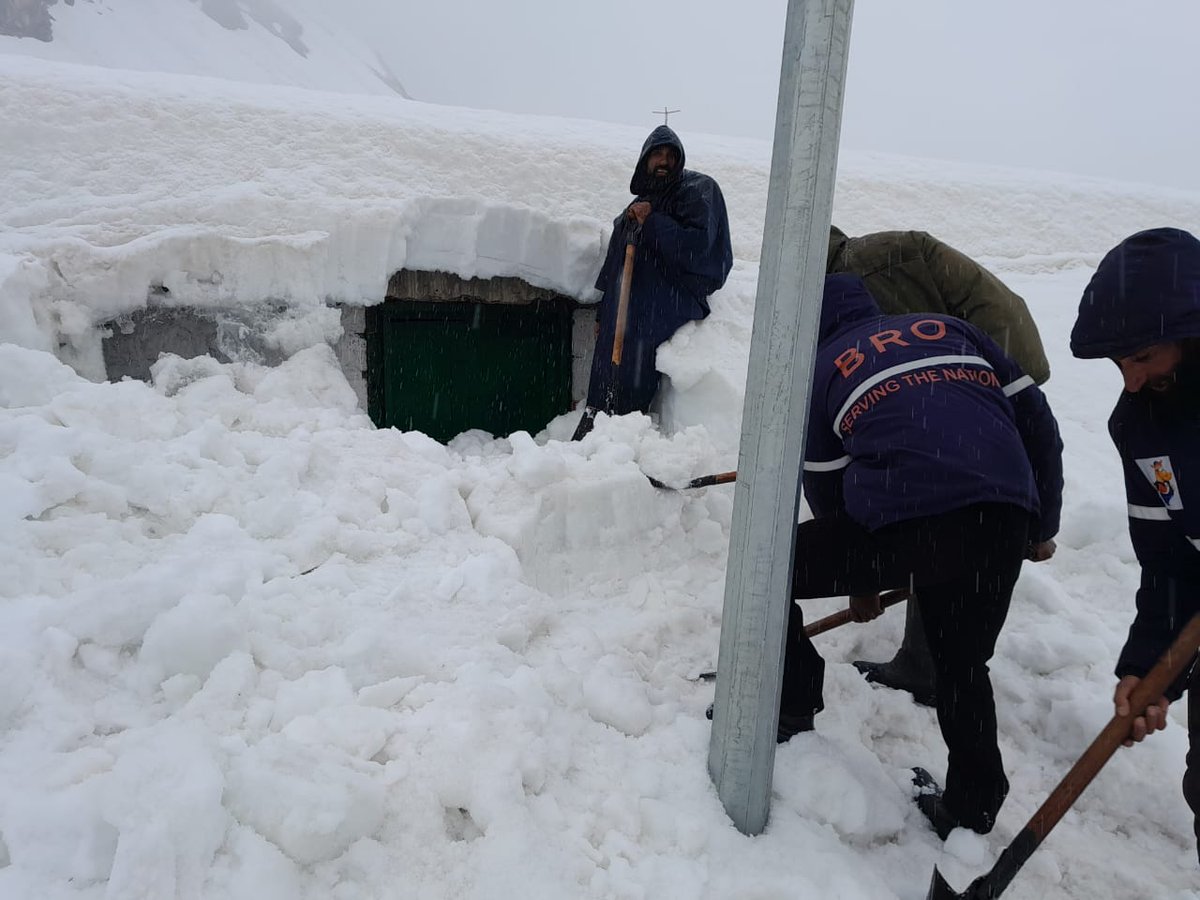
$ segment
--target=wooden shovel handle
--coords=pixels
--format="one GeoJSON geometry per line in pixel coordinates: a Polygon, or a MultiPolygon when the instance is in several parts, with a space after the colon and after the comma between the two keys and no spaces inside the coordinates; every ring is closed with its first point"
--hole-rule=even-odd
{"type": "Polygon", "coordinates": [[[1200,614],[1196,614],[1184,628],[1169,648],[1130,694],[1130,715],[1113,717],[1031,819],[1028,828],[1041,840],[1057,823],[1122,743],[1129,737],[1134,719],[1143,714],[1148,706],[1160,697],[1182,672],[1195,655],[1200,644],[1200,614]]]}
{"type": "MultiPolygon", "coordinates": [[[[816,621],[806,626],[804,630],[806,636],[811,637],[833,629],[852,621],[851,610],[846,608],[816,621]]],[[[911,594],[906,590],[893,590],[883,593],[880,598],[882,607],[884,609],[909,599],[911,594]]]]}
{"type": "Polygon", "coordinates": [[[611,359],[612,364],[619,366],[622,360],[624,342],[630,297],[634,259],[636,248],[633,243],[627,243],[625,250],[625,257],[620,286],[619,297],[611,359]]]}
{"type": "Polygon", "coordinates": [[[701,476],[691,480],[684,487],[687,489],[718,485],[730,483],[736,481],[737,471],[730,471],[711,475],[701,476]]]}
{"type": "MultiPolygon", "coordinates": [[[[852,620],[850,610],[847,608],[811,623],[804,628],[805,635],[810,638],[848,623],[852,620]]],[[[907,590],[892,590],[882,594],[880,600],[884,609],[912,598],[907,590]]],[[[709,681],[716,678],[716,671],[701,672],[696,678],[702,681],[709,681]]]]}
{"type": "Polygon", "coordinates": [[[1143,714],[1147,706],[1159,698],[1194,657],[1200,644],[1200,614],[1196,614],[1187,624],[1165,653],[1131,693],[1129,716],[1114,716],[1033,816],[1025,827],[1002,852],[990,871],[976,879],[963,894],[954,893],[936,869],[927,900],[940,900],[944,898],[998,898],[1024,864],[1130,733],[1134,719],[1143,714]]]}
{"type": "Polygon", "coordinates": [[[670,485],[652,476],[646,476],[653,486],[660,489],[676,491],[731,483],[736,481],[737,471],[730,471],[697,477],[678,487],[670,485]]]}

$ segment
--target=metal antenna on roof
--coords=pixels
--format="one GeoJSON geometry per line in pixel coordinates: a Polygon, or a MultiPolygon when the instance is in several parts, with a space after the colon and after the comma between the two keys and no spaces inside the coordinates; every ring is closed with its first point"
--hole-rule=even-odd
{"type": "Polygon", "coordinates": [[[671,114],[681,112],[677,109],[668,109],[665,104],[662,110],[655,110],[651,113],[658,114],[662,114],[664,117],[664,124],[668,124],[669,115],[671,114]]]}

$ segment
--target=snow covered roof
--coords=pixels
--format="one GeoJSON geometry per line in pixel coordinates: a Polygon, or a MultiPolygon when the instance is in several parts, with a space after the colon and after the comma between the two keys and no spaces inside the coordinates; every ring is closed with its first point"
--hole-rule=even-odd
{"type": "MultiPolygon", "coordinates": [[[[441,269],[464,277],[510,275],[587,300],[611,220],[629,200],[625,186],[644,133],[631,127],[437,107],[389,97],[324,93],[187,76],[130,73],[0,56],[0,173],[0,338],[43,349],[84,341],[93,324],[140,307],[154,285],[168,287],[172,303],[212,306],[273,298],[313,310],[330,300],[369,304],[382,298],[389,274],[403,267],[441,269]]],[[[1093,258],[1138,226],[1200,222],[1200,196],[1070,177],[882,157],[843,158],[835,208],[836,222],[851,233],[889,228],[926,229],[978,256],[1045,266],[1093,258]]],[[[692,165],[718,178],[728,199],[736,259],[753,263],[759,252],[769,166],[769,147],[756,141],[683,134],[692,165]]],[[[329,324],[317,316],[310,338],[320,340],[329,324]]]]}

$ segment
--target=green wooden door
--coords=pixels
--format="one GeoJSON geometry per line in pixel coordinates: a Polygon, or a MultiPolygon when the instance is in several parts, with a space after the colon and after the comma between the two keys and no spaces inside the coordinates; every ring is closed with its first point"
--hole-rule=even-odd
{"type": "Polygon", "coordinates": [[[523,306],[464,302],[392,301],[367,309],[368,395],[370,415],[378,426],[420,431],[444,443],[463,431],[475,428],[500,436],[522,429],[536,434],[553,417],[569,410],[571,365],[571,310],[567,304],[546,301],[523,306]]]}

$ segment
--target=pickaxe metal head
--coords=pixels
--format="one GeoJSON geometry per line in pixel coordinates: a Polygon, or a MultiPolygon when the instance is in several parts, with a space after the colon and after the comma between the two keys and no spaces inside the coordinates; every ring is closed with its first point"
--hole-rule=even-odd
{"type": "Polygon", "coordinates": [[[926,900],[995,900],[1003,889],[1003,884],[997,885],[990,873],[977,879],[962,893],[956,892],[948,883],[935,867],[926,900]]]}

